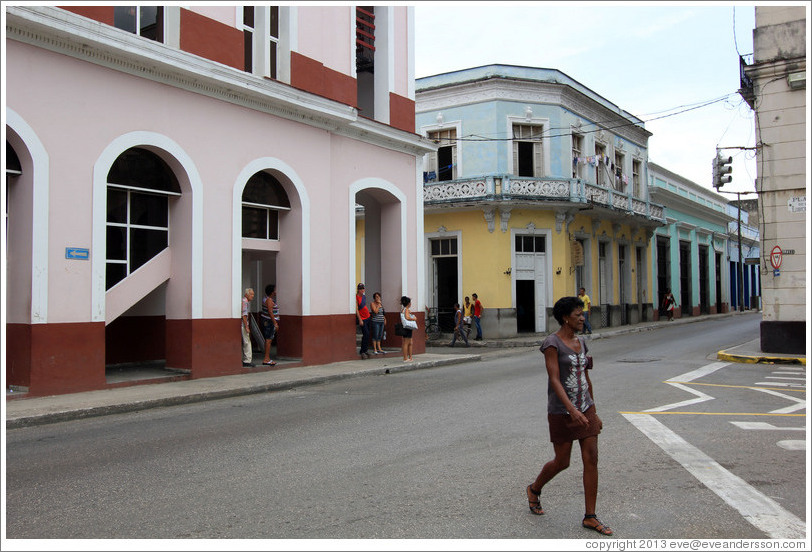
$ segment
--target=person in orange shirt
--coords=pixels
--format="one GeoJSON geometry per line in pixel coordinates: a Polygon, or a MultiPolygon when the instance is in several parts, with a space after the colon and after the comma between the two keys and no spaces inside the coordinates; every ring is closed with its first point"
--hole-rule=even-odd
{"type": "Polygon", "coordinates": [[[357,287],[356,301],[357,303],[357,321],[362,331],[362,337],[359,354],[362,360],[370,358],[368,350],[370,339],[370,313],[367,304],[365,294],[365,284],[359,283],[357,287]]]}

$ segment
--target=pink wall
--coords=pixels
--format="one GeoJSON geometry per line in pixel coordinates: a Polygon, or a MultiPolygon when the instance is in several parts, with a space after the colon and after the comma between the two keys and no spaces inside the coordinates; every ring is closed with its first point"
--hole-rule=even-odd
{"type": "MultiPolygon", "coordinates": [[[[203,185],[203,318],[229,319],[232,308],[232,286],[231,257],[231,220],[233,188],[240,170],[253,160],[266,157],[279,158],[292,168],[307,188],[310,202],[312,314],[344,313],[352,284],[348,281],[349,263],[348,226],[348,187],[358,179],[378,176],[400,188],[409,200],[409,226],[415,224],[415,176],[414,157],[331,134],[325,131],[149,81],[7,40],[7,83],[25,82],[25,86],[8,86],[7,102],[38,134],[51,160],[49,288],[49,322],[85,322],[90,320],[91,262],[64,260],[66,246],[91,247],[93,167],[102,151],[115,139],[134,130],[153,132],[173,140],[194,163],[203,185]]],[[[408,258],[416,259],[414,231],[410,235],[408,258]]],[[[413,287],[418,278],[412,265],[408,278],[413,287]]]]}
{"type": "Polygon", "coordinates": [[[352,75],[354,59],[354,50],[352,46],[354,42],[355,16],[354,11],[347,6],[300,6],[296,9],[298,13],[299,33],[297,51],[303,55],[320,62],[326,67],[347,75],[352,75]]]}

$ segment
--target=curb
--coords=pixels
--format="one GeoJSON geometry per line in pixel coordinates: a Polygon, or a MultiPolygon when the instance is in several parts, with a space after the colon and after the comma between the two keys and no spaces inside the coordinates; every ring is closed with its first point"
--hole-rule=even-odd
{"type": "Polygon", "coordinates": [[[370,375],[380,375],[426,369],[472,361],[481,361],[481,355],[473,354],[443,359],[437,359],[387,367],[368,368],[341,373],[297,379],[281,382],[275,382],[211,391],[195,392],[179,395],[118,404],[86,407],[32,415],[24,415],[17,418],[8,418],[7,412],[6,430],[108,415],[146,410],[159,407],[184,405],[213,400],[285,390],[370,375]]]}
{"type": "Polygon", "coordinates": [[[717,352],[717,359],[722,361],[751,364],[769,364],[806,365],[806,359],[802,358],[781,356],[755,355],[743,355],[732,353],[725,350],[717,352]]]}

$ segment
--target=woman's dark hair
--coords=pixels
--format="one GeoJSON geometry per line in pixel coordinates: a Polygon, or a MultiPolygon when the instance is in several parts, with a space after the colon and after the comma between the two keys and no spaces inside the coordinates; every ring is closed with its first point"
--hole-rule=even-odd
{"type": "Polygon", "coordinates": [[[411,299],[407,296],[402,296],[400,301],[402,306],[405,307],[411,303],[411,299]]]}
{"type": "Polygon", "coordinates": [[[380,292],[374,292],[373,295],[373,300],[374,300],[376,296],[381,297],[381,296],[380,292]]]}
{"type": "Polygon", "coordinates": [[[266,296],[270,296],[273,292],[275,289],[275,284],[267,284],[265,288],[265,292],[266,296]]]}
{"type": "Polygon", "coordinates": [[[583,308],[584,304],[580,298],[576,297],[561,297],[555,304],[553,308],[553,315],[557,322],[562,326],[564,322],[564,317],[569,316],[575,309],[579,307],[583,308]]]}

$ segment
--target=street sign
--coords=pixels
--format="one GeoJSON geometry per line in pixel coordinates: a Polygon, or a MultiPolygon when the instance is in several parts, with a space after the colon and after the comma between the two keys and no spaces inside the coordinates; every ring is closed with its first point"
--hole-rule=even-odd
{"type": "Polygon", "coordinates": [[[793,213],[806,213],[806,196],[793,196],[788,199],[788,210],[793,213]]]}
{"type": "Polygon", "coordinates": [[[65,259],[84,260],[89,260],[89,248],[66,247],[65,252],[65,259]]]}
{"type": "Polygon", "coordinates": [[[770,261],[772,266],[776,271],[780,268],[782,261],[782,252],[780,247],[776,244],[771,251],[770,257],[770,261]]]}

